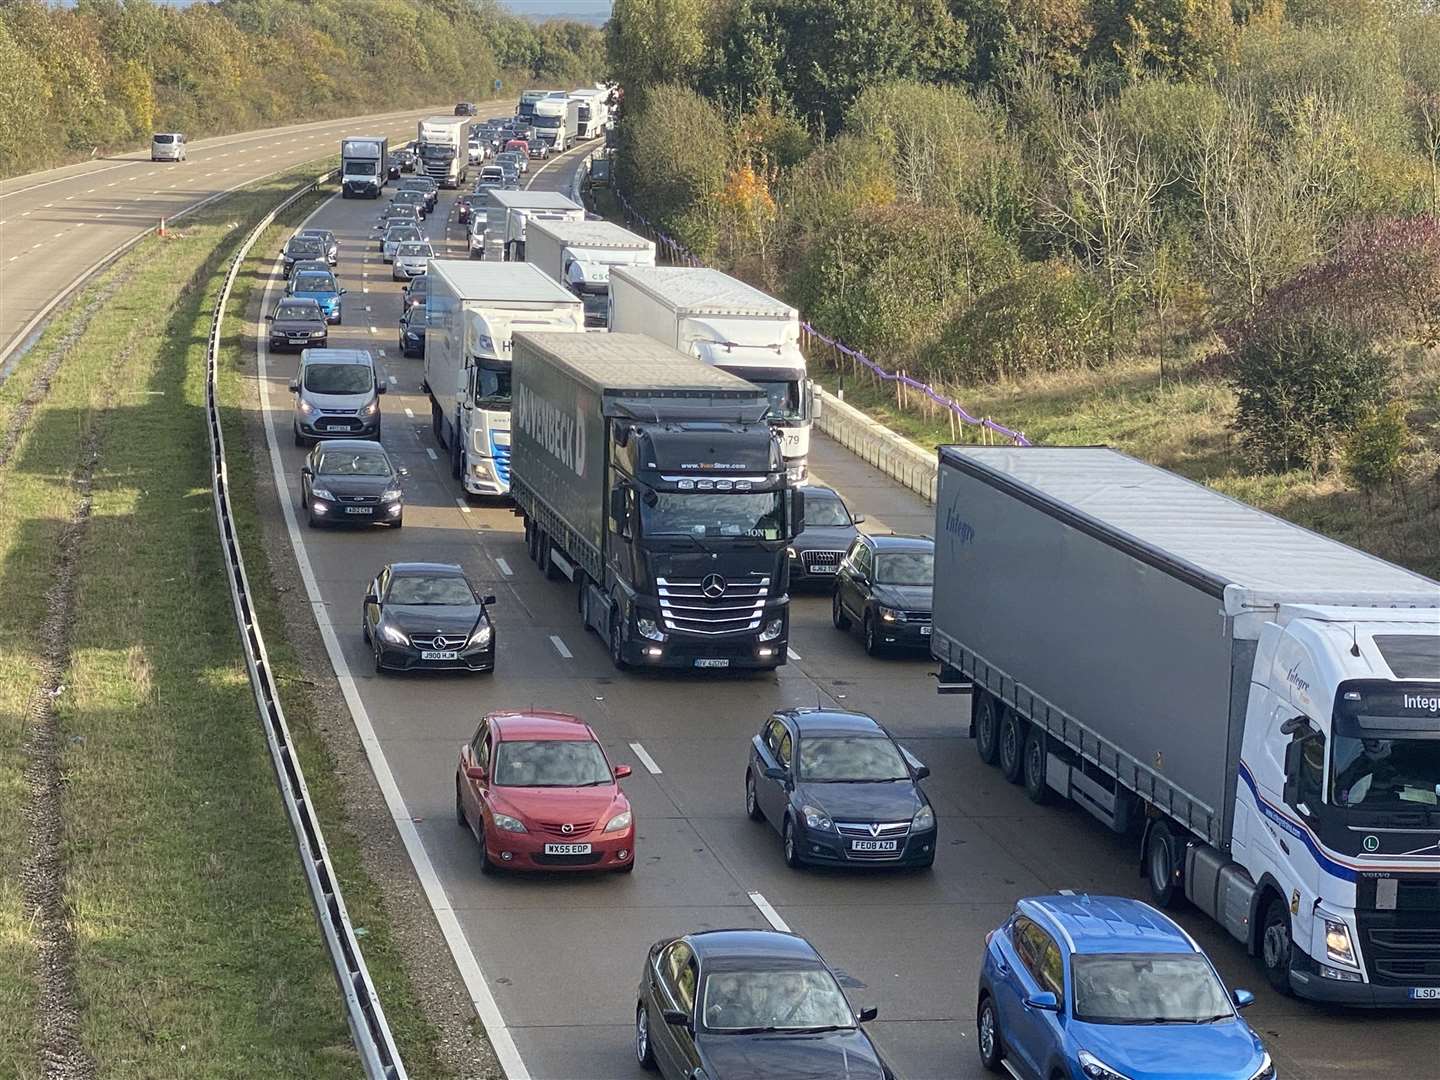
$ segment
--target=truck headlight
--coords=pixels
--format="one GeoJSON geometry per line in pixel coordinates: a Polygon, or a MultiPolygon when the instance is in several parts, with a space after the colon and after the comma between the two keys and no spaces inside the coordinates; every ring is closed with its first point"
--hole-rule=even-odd
{"type": "Polygon", "coordinates": [[[641,636],[650,640],[659,641],[666,641],[666,634],[660,630],[655,620],[648,618],[642,617],[636,619],[636,629],[641,636]]]}
{"type": "Polygon", "coordinates": [[[807,826],[813,829],[822,830],[830,830],[833,826],[832,821],[824,811],[814,805],[805,805],[802,810],[807,826]]]}
{"type": "Polygon", "coordinates": [[[1085,1050],[1081,1050],[1078,1055],[1082,1074],[1089,1080],[1131,1080],[1127,1076],[1113,1069],[1085,1050]]]}
{"type": "Polygon", "coordinates": [[[764,628],[759,635],[759,641],[766,642],[774,640],[780,636],[784,628],[784,622],[783,618],[772,619],[764,628]]]}
{"type": "Polygon", "coordinates": [[[1325,926],[1326,956],[1332,961],[1356,967],[1356,961],[1348,926],[1343,920],[1322,915],[1325,926]]]}
{"type": "Polygon", "coordinates": [[[804,464],[786,467],[786,475],[787,481],[794,483],[798,483],[804,479],[807,471],[804,464]]]}

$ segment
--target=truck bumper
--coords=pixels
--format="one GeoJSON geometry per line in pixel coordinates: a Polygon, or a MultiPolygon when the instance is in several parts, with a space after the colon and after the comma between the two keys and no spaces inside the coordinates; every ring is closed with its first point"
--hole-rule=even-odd
{"type": "MultiPolygon", "coordinates": [[[[1322,975],[1322,965],[1297,949],[1292,952],[1291,985],[1297,995],[1310,1000],[1359,1008],[1379,1008],[1440,1009],[1440,997],[1420,999],[1412,997],[1412,988],[1400,986],[1378,986],[1371,983],[1338,980],[1322,975]]],[[[1434,993],[1435,988],[1422,988],[1423,992],[1434,993]]]]}
{"type": "Polygon", "coordinates": [[[462,484],[466,492],[473,495],[494,497],[510,495],[510,486],[508,480],[508,472],[502,475],[496,470],[494,458],[471,459],[462,478],[462,484]]]}
{"type": "Polygon", "coordinates": [[[699,640],[671,635],[663,642],[636,637],[625,644],[626,661],[636,667],[664,669],[719,670],[772,670],[786,663],[788,655],[787,640],[784,636],[761,643],[754,637],[716,641],[699,640]]]}

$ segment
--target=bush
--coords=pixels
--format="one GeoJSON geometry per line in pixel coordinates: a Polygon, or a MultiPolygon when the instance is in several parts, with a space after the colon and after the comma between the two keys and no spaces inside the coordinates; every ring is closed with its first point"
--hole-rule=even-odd
{"type": "Polygon", "coordinates": [[[1034,373],[1099,366],[1107,355],[1103,295],[1090,279],[1067,263],[1057,262],[1026,264],[1011,280],[988,290],[945,328],[936,342],[922,353],[922,366],[928,377],[964,381],[1007,380],[1034,373]]]}
{"type": "Polygon", "coordinates": [[[1405,407],[1396,401],[1382,409],[1370,411],[1356,426],[1344,443],[1344,466],[1346,474],[1355,485],[1368,492],[1397,481],[1401,474],[1402,462],[1411,440],[1405,407]]]}

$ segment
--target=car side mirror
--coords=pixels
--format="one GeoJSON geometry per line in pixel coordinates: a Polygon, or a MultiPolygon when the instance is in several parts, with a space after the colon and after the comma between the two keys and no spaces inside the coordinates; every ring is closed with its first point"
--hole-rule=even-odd
{"type": "Polygon", "coordinates": [[[388,389],[387,384],[379,379],[377,375],[376,383],[376,387],[375,387],[377,395],[382,395],[386,393],[388,389]]]}
{"type": "Polygon", "coordinates": [[[630,765],[622,764],[614,767],[614,775],[616,779],[622,779],[632,775],[632,769],[630,765]]]}
{"type": "Polygon", "coordinates": [[[854,514],[852,517],[852,524],[858,525],[863,524],[866,520],[865,514],[854,514]]]}
{"type": "Polygon", "coordinates": [[[1247,990],[1238,988],[1231,991],[1231,998],[1237,1009],[1242,1010],[1247,1008],[1255,1003],[1255,998],[1253,993],[1247,990]]]}
{"type": "Polygon", "coordinates": [[[338,291],[338,295],[343,295],[347,294],[348,290],[344,288],[340,288],[338,291]]]}
{"type": "Polygon", "coordinates": [[[465,775],[468,779],[479,781],[485,781],[487,777],[486,770],[479,766],[466,766],[465,775]]]}
{"type": "Polygon", "coordinates": [[[265,315],[265,320],[273,322],[275,318],[274,313],[269,313],[265,315]]]}
{"type": "Polygon", "coordinates": [[[1048,991],[1041,991],[1028,997],[1023,1001],[1026,1007],[1033,1010],[1059,1012],[1059,1003],[1055,994],[1048,991]]]}
{"type": "Polygon", "coordinates": [[[877,1007],[864,1007],[857,1012],[857,1019],[861,1024],[875,1020],[879,1016],[879,1011],[877,1007]]]}
{"type": "Polygon", "coordinates": [[[300,471],[303,476],[309,477],[313,477],[313,469],[308,465],[303,465],[300,471]]]}
{"type": "Polygon", "coordinates": [[[689,1014],[683,1010],[666,1008],[661,1011],[662,1019],[668,1024],[679,1026],[683,1026],[688,1029],[691,1025],[691,1018],[689,1014]]]}
{"type": "Polygon", "coordinates": [[[787,780],[787,772],[783,768],[775,767],[767,767],[764,771],[765,778],[782,782],[787,780]]]}
{"type": "Polygon", "coordinates": [[[293,393],[298,392],[300,388],[298,380],[293,379],[289,381],[288,386],[289,391],[293,393]]]}
{"type": "Polygon", "coordinates": [[[483,605],[494,605],[496,602],[496,597],[493,593],[483,596],[481,601],[483,605]]]}
{"type": "Polygon", "coordinates": [[[371,592],[366,595],[363,602],[368,605],[371,604],[379,604],[378,594],[371,592]]]}
{"type": "Polygon", "coordinates": [[[927,778],[931,775],[931,770],[926,765],[918,765],[913,772],[916,780],[923,780],[927,778]]]}

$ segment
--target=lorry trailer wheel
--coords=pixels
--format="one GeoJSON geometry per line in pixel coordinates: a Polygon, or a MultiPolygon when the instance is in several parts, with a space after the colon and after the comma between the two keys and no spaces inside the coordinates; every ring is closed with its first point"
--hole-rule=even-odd
{"type": "Polygon", "coordinates": [[[999,729],[998,763],[1002,773],[1009,782],[1018,784],[1023,781],[1025,730],[1025,723],[1012,709],[1005,707],[999,729]]]}
{"type": "Polygon", "coordinates": [[[976,747],[980,758],[986,764],[995,765],[998,757],[999,729],[999,707],[993,696],[986,692],[976,689],[977,699],[975,707],[974,720],[976,747]]]}
{"type": "Polygon", "coordinates": [[[1178,844],[1169,827],[1162,822],[1154,825],[1146,838],[1144,858],[1145,870],[1153,902],[1158,907],[1163,909],[1175,906],[1178,890],[1176,876],[1178,844]]]}
{"type": "Polygon", "coordinates": [[[1050,801],[1051,790],[1046,781],[1048,750],[1046,734],[1031,724],[1025,738],[1023,763],[1025,792],[1029,799],[1037,805],[1043,805],[1050,801]]]}
{"type": "Polygon", "coordinates": [[[1292,945],[1292,937],[1288,911],[1282,898],[1278,896],[1272,896],[1266,908],[1262,923],[1260,956],[1265,975],[1272,988],[1287,996],[1293,994],[1290,979],[1290,968],[1292,945]]]}

